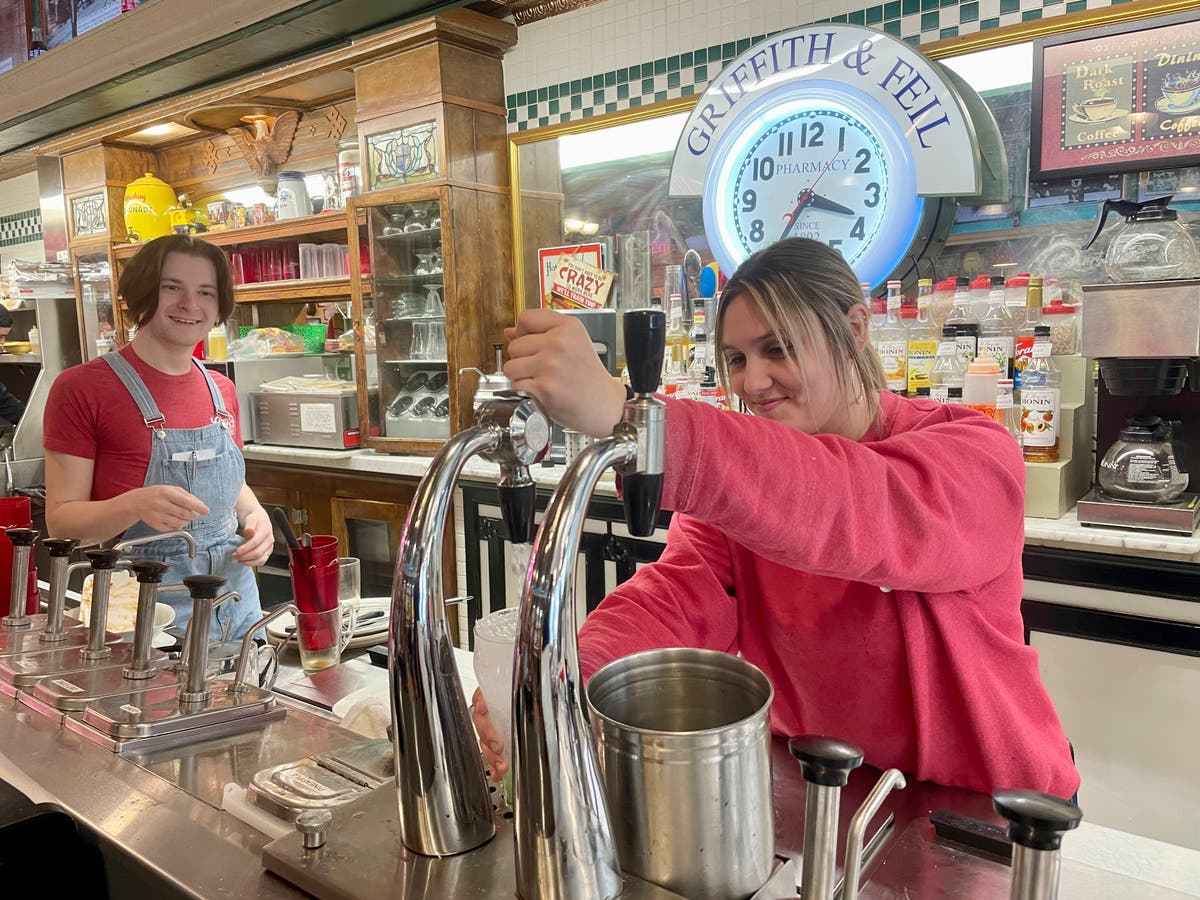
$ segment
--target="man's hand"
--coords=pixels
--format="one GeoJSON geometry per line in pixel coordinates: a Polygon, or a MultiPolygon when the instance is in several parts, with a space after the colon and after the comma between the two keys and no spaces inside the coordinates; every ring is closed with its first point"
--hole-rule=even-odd
{"type": "Polygon", "coordinates": [[[258,504],[248,512],[242,525],[243,544],[233,552],[233,560],[245,566],[252,567],[265,564],[274,546],[274,533],[268,514],[262,506],[258,504]]]}
{"type": "Polygon", "coordinates": [[[155,485],[129,491],[123,497],[135,520],[139,519],[155,531],[166,532],[182,530],[195,519],[210,512],[209,508],[195,496],[180,487],[168,485],[155,485]]]}

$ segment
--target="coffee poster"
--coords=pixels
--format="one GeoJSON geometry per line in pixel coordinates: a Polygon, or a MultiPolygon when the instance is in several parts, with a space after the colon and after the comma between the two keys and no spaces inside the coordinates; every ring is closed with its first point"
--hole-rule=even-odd
{"type": "Polygon", "coordinates": [[[1144,22],[1048,38],[1035,43],[1031,179],[1047,179],[1200,164],[1200,13],[1190,13],[1144,22]]]}

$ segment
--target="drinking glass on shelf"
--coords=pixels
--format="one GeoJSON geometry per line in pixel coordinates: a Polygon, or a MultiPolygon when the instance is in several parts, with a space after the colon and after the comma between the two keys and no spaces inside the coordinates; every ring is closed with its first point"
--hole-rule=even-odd
{"type": "Polygon", "coordinates": [[[426,348],[427,354],[426,358],[432,360],[446,360],[447,352],[444,319],[434,319],[428,323],[429,333],[429,340],[426,348]]]}
{"type": "Polygon", "coordinates": [[[430,325],[429,321],[416,320],[413,324],[413,333],[409,356],[412,360],[421,360],[429,358],[430,330],[430,325]]]}
{"type": "Polygon", "coordinates": [[[441,284],[427,284],[422,286],[427,291],[424,307],[424,315],[428,317],[437,317],[444,316],[445,312],[440,293],[441,284]]]}
{"type": "Polygon", "coordinates": [[[388,222],[382,227],[381,232],[382,236],[388,236],[403,233],[405,229],[405,214],[403,208],[398,207],[388,211],[388,222]]]}
{"type": "Polygon", "coordinates": [[[417,252],[418,262],[413,271],[413,275],[424,275],[433,274],[433,260],[434,254],[430,252],[417,252]]]}
{"type": "Polygon", "coordinates": [[[405,226],[405,232],[418,232],[426,230],[428,228],[426,211],[420,206],[415,205],[411,207],[410,216],[405,226]]]}

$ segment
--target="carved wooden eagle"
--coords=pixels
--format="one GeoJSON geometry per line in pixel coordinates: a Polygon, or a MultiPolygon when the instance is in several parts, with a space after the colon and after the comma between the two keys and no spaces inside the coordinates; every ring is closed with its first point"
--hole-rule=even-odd
{"type": "Polygon", "coordinates": [[[299,111],[289,110],[274,118],[264,115],[243,116],[244,121],[250,122],[253,127],[253,135],[249,129],[238,127],[230,128],[226,131],[240,148],[250,168],[266,191],[271,195],[275,191],[278,170],[288,159],[300,119],[299,111]]]}

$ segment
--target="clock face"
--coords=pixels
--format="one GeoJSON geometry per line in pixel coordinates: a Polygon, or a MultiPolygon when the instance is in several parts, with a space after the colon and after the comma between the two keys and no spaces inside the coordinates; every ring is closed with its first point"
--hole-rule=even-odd
{"type": "Polygon", "coordinates": [[[774,242],[789,237],[807,237],[838,249],[862,281],[879,285],[892,274],[910,248],[922,216],[924,201],[916,195],[911,163],[903,141],[884,123],[868,113],[857,113],[839,99],[809,96],[773,105],[753,116],[715,157],[706,175],[704,221],[719,263],[730,272],[748,256],[774,242]]]}

